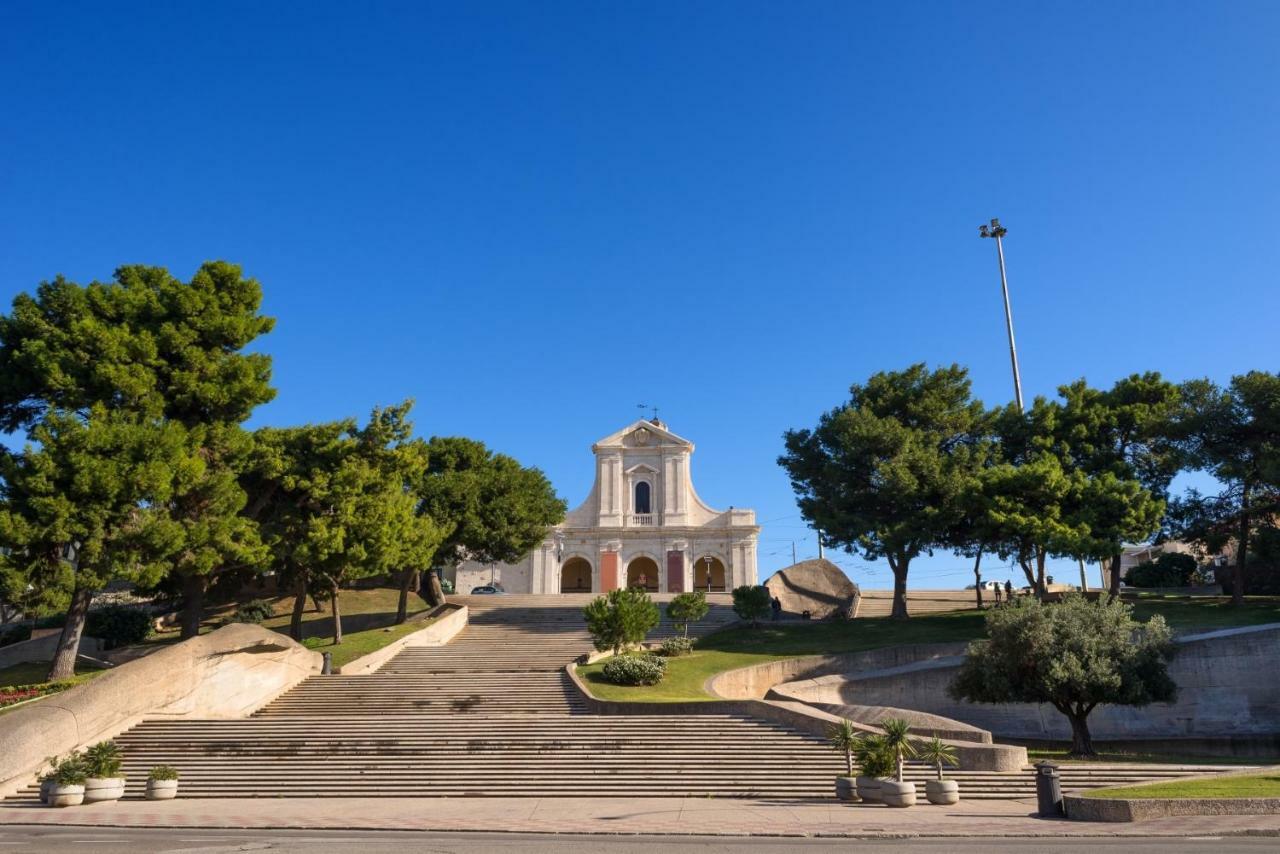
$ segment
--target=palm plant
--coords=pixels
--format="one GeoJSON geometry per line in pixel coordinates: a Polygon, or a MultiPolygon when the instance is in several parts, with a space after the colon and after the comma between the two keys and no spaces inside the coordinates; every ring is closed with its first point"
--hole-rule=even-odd
{"type": "Polygon", "coordinates": [[[118,776],[122,765],[122,757],[120,748],[113,742],[108,740],[93,745],[85,750],[83,756],[90,776],[96,778],[114,778],[118,776]]]}
{"type": "Polygon", "coordinates": [[[896,766],[896,781],[902,784],[904,773],[904,759],[915,756],[916,750],[910,739],[910,722],[901,718],[888,718],[881,722],[881,727],[884,732],[883,739],[885,752],[891,757],[896,766]]]}
{"type": "Polygon", "coordinates": [[[877,734],[861,737],[854,751],[854,756],[861,770],[862,776],[880,778],[892,773],[891,760],[887,751],[884,737],[877,734]]]}
{"type": "Polygon", "coordinates": [[[934,734],[934,737],[916,749],[918,758],[935,766],[937,771],[937,780],[943,781],[943,763],[953,766],[958,766],[958,761],[955,748],[943,742],[938,736],[934,734]]]}
{"type": "Polygon", "coordinates": [[[843,718],[838,724],[834,724],[828,731],[828,742],[834,750],[845,754],[847,768],[847,775],[851,777],[854,775],[854,754],[861,748],[862,737],[851,721],[843,718]]]}

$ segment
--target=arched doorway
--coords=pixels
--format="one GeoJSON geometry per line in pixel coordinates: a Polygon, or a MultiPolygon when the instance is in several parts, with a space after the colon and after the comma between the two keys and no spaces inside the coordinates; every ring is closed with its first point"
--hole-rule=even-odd
{"type": "Polygon", "coordinates": [[[561,576],[560,593],[571,593],[580,592],[587,593],[592,591],[592,565],[583,557],[574,557],[566,560],[561,569],[561,576]]]}
{"type": "Polygon", "coordinates": [[[706,592],[726,592],[725,580],[726,576],[725,567],[722,561],[715,557],[709,555],[698,558],[694,565],[694,589],[706,592]]]}
{"type": "Polygon", "coordinates": [[[627,587],[637,587],[650,592],[657,592],[659,588],[659,567],[654,559],[644,556],[640,556],[632,560],[627,566],[627,587]]]}

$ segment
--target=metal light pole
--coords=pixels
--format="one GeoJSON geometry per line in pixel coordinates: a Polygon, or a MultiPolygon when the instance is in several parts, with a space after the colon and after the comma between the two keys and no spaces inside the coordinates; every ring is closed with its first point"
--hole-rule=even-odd
{"type": "Polygon", "coordinates": [[[1016,350],[1010,301],[1002,242],[1003,236],[1007,234],[1007,229],[1001,226],[997,218],[993,218],[988,225],[979,226],[980,238],[994,238],[996,242],[1010,351],[1016,402],[1020,411],[1024,411],[1023,398],[1016,350]]]}

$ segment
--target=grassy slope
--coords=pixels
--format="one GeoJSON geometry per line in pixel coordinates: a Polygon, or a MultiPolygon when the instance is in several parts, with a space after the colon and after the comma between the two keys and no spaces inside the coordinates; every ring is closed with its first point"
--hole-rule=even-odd
{"type": "MultiPolygon", "coordinates": [[[[657,686],[638,687],[610,685],[601,679],[602,662],[577,670],[594,694],[602,699],[668,702],[711,700],[702,687],[709,676],[731,669],[804,655],[846,653],[894,645],[964,641],[983,636],[983,617],[975,610],[912,617],[904,622],[883,618],[858,619],[851,622],[777,626],[765,623],[758,629],[730,629],[712,634],[699,642],[696,653],[669,661],[667,677],[657,686]]],[[[1135,615],[1142,621],[1159,612],[1174,629],[1213,628],[1280,622],[1280,597],[1250,597],[1243,608],[1233,609],[1228,598],[1185,600],[1144,597],[1135,603],[1135,615]]]]}
{"type": "MultiPolygon", "coordinates": [[[[0,668],[0,686],[13,686],[46,684],[46,679],[50,666],[49,662],[26,662],[0,668]]],[[[81,662],[77,666],[77,674],[69,679],[60,681],[74,685],[87,681],[105,671],[81,662]]]]}
{"type": "MultiPolygon", "coordinates": [[[[327,603],[323,603],[323,612],[315,611],[309,599],[303,620],[303,644],[309,648],[333,654],[333,665],[337,667],[378,649],[414,631],[424,628],[428,623],[421,618],[427,609],[425,602],[414,593],[409,596],[409,621],[399,627],[394,625],[399,593],[396,589],[376,588],[343,591],[339,600],[343,616],[344,642],[340,645],[332,645],[333,621],[327,603]]],[[[288,635],[293,596],[270,598],[277,615],[261,623],[265,627],[288,635]]],[[[216,629],[222,618],[234,608],[223,606],[209,611],[201,628],[202,633],[216,629]]],[[[178,641],[179,631],[175,628],[154,634],[146,643],[169,643],[178,641]]]]}
{"type": "Polygon", "coordinates": [[[1083,793],[1084,797],[1110,799],[1163,799],[1186,798],[1280,798],[1280,772],[1273,770],[1264,773],[1176,781],[1115,788],[1091,790],[1083,793]]]}

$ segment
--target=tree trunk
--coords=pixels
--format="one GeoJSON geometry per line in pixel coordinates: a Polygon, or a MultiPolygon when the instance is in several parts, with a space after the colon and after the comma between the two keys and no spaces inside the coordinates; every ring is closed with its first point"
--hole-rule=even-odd
{"type": "Polygon", "coordinates": [[[852,752],[850,750],[846,749],[845,753],[847,766],[847,775],[851,777],[854,776],[854,772],[852,752]]]}
{"type": "Polygon", "coordinates": [[[1070,755],[1074,757],[1092,757],[1096,756],[1087,722],[1087,714],[1080,714],[1072,712],[1066,712],[1067,716],[1070,722],[1072,730],[1072,746],[1070,755]]]}
{"type": "Polygon", "coordinates": [[[426,575],[427,577],[427,600],[429,605],[434,608],[446,603],[446,599],[438,574],[433,570],[429,570],[426,575]]]}
{"type": "Polygon", "coordinates": [[[183,576],[183,607],[181,617],[181,639],[185,640],[198,636],[203,615],[204,599],[207,577],[199,574],[191,573],[183,576]]]}
{"type": "Polygon", "coordinates": [[[1247,557],[1250,526],[1250,484],[1244,483],[1242,490],[1242,498],[1240,524],[1238,535],[1238,542],[1237,559],[1233,574],[1232,606],[1237,607],[1243,606],[1245,571],[1245,566],[1247,557]]]}
{"type": "Polygon", "coordinates": [[[1120,593],[1121,573],[1120,574],[1122,556],[1118,554],[1111,556],[1108,583],[1108,600],[1113,601],[1119,597],[1120,593]]]}
{"type": "Polygon", "coordinates": [[[1047,595],[1046,572],[1046,562],[1047,554],[1046,550],[1038,548],[1036,555],[1036,565],[1037,563],[1035,590],[1036,596],[1042,600],[1047,595]]]}
{"type": "Polygon", "coordinates": [[[896,619],[909,619],[906,597],[907,578],[910,558],[900,555],[896,560],[891,559],[890,563],[894,576],[894,589],[891,618],[896,619]]]}
{"type": "Polygon", "coordinates": [[[417,574],[417,570],[413,569],[404,569],[401,575],[397,612],[395,620],[395,625],[403,624],[407,619],[407,611],[408,599],[413,579],[417,574]]]}
{"type": "Polygon", "coordinates": [[[49,670],[48,681],[55,681],[68,679],[74,676],[78,649],[86,620],[88,607],[92,599],[93,590],[77,587],[71,599],[54,657],[49,670]]]}
{"type": "Polygon", "coordinates": [[[331,604],[334,629],[333,645],[340,645],[343,639],[340,606],[339,595],[339,586],[337,582],[333,582],[331,586],[331,604]]]}
{"type": "Polygon", "coordinates": [[[896,757],[896,781],[900,783],[904,782],[904,760],[901,750],[899,750],[896,757]]]}
{"type": "Polygon", "coordinates": [[[982,610],[984,606],[980,565],[983,550],[979,549],[976,556],[974,565],[976,604],[978,610],[982,610]]]}
{"type": "Polygon", "coordinates": [[[307,587],[305,575],[300,575],[295,584],[295,595],[290,624],[290,635],[295,641],[302,642],[302,620],[307,598],[307,587]]]}

